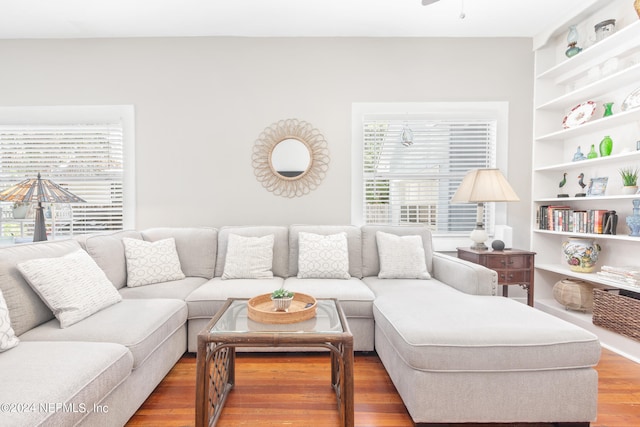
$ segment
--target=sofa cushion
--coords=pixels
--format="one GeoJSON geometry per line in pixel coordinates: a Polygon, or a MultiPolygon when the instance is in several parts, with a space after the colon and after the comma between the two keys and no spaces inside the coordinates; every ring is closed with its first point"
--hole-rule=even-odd
{"type": "Polygon", "coordinates": [[[273,272],[271,271],[273,264],[273,257],[274,235],[272,234],[260,237],[247,237],[238,235],[231,233],[228,237],[227,253],[222,276],[222,279],[268,279],[273,277],[273,272]]]}
{"type": "Polygon", "coordinates": [[[379,231],[400,236],[415,235],[421,236],[424,247],[427,270],[431,275],[433,271],[433,256],[432,237],[430,232],[425,226],[382,226],[368,225],[362,227],[362,272],[364,277],[373,276],[377,276],[380,271],[379,252],[377,244],[376,235],[377,231],[379,231]]]}
{"type": "Polygon", "coordinates": [[[3,411],[0,417],[4,426],[69,426],[76,425],[94,409],[94,405],[99,405],[105,397],[129,376],[133,363],[133,356],[123,345],[109,343],[69,342],[24,342],[10,352],[3,353],[0,359],[0,372],[2,372],[2,387],[0,387],[0,402],[21,404],[25,405],[21,411],[3,411]]]}
{"type": "Polygon", "coordinates": [[[176,250],[174,237],[151,242],[143,241],[138,239],[124,238],[122,240],[125,250],[125,255],[127,270],[127,287],[134,287],[176,280],[180,280],[186,278],[181,269],[180,261],[176,250]]]}
{"type": "Polygon", "coordinates": [[[299,243],[299,233],[304,232],[322,235],[329,235],[344,232],[347,236],[349,255],[349,273],[351,277],[362,278],[362,249],[361,232],[359,227],[348,225],[321,225],[317,226],[309,225],[292,225],[289,230],[289,245],[290,249],[289,256],[289,276],[296,277],[298,273],[299,243]]]}
{"type": "Polygon", "coordinates": [[[373,315],[372,310],[372,305],[375,295],[360,279],[355,278],[351,278],[347,280],[339,279],[302,279],[291,277],[284,280],[284,287],[289,290],[307,294],[317,298],[335,298],[339,300],[344,312],[347,317],[360,317],[372,319],[373,315]]]}
{"type": "Polygon", "coordinates": [[[184,301],[172,299],[124,299],[119,303],[111,306],[65,329],[60,329],[57,320],[53,320],[37,327],[20,336],[21,342],[30,341],[74,341],[109,342],[123,345],[131,351],[134,360],[133,365],[134,369],[142,365],[149,356],[178,329],[184,327],[187,317],[187,308],[184,301]]]}
{"type": "Polygon", "coordinates": [[[0,352],[6,351],[18,345],[19,341],[11,325],[8,308],[1,291],[0,292],[0,352]]]}
{"type": "Polygon", "coordinates": [[[378,230],[376,234],[376,239],[379,255],[380,270],[378,276],[379,278],[398,279],[429,279],[430,276],[427,270],[425,259],[425,254],[421,236],[417,235],[399,236],[387,233],[378,230]]]}
{"type": "Polygon", "coordinates": [[[18,264],[18,268],[36,292],[45,302],[59,321],[60,327],[65,328],[79,321],[104,308],[119,302],[122,298],[103,272],[88,254],[84,250],[80,249],[76,251],[61,257],[31,259],[18,264]]]}
{"type": "Polygon", "coordinates": [[[42,323],[54,318],[52,312],[26,281],[17,268],[17,264],[30,259],[62,256],[80,249],[79,243],[73,240],[64,240],[60,241],[44,242],[0,248],[0,287],[8,307],[12,326],[17,336],[42,323]]]}
{"type": "Polygon", "coordinates": [[[162,227],[143,230],[141,233],[145,241],[155,241],[171,237],[175,239],[176,249],[179,257],[182,270],[187,277],[202,277],[210,280],[214,275],[217,250],[218,231],[213,228],[181,228],[162,227]]]}
{"type": "Polygon", "coordinates": [[[119,291],[123,298],[149,299],[150,298],[164,298],[185,300],[192,292],[203,284],[207,282],[207,279],[200,277],[187,277],[181,280],[172,281],[131,288],[127,287],[121,288],[119,291]]]}
{"type": "Polygon", "coordinates": [[[298,234],[298,278],[349,279],[349,253],[346,233],[343,232],[329,235],[320,235],[301,231],[298,234]]]}
{"type": "Polygon", "coordinates": [[[225,264],[229,235],[233,234],[248,237],[261,237],[274,234],[273,259],[272,272],[274,276],[282,277],[286,277],[288,273],[289,252],[288,239],[288,228],[281,226],[229,226],[220,228],[218,235],[218,252],[216,264],[216,276],[222,276],[225,264]]]}
{"type": "Polygon", "coordinates": [[[125,237],[137,239],[142,239],[141,233],[137,231],[119,231],[108,234],[101,234],[89,237],[84,239],[83,243],[86,250],[105,273],[108,278],[117,289],[124,287],[127,281],[126,262],[124,247],[121,239],[125,237]]]}
{"type": "Polygon", "coordinates": [[[377,334],[381,332],[392,345],[396,353],[413,369],[433,372],[530,371],[589,367],[597,363],[600,353],[600,345],[596,336],[572,324],[523,304],[504,297],[478,296],[465,294],[435,280],[420,282],[424,285],[418,287],[417,280],[408,282],[412,287],[403,290],[401,282],[395,287],[396,291],[376,296],[373,306],[377,334]]]}
{"type": "Polygon", "coordinates": [[[284,280],[279,277],[274,277],[270,279],[239,279],[223,280],[218,277],[209,281],[192,292],[186,299],[187,304],[189,308],[189,319],[202,318],[212,318],[224,304],[228,298],[244,298],[249,299],[253,297],[271,292],[282,287],[284,280]]]}

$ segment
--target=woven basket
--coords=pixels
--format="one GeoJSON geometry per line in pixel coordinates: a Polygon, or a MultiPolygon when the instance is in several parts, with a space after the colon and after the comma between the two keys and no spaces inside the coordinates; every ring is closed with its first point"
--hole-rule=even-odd
{"type": "Polygon", "coordinates": [[[640,341],[640,300],[619,294],[617,290],[595,288],[594,293],[593,320],[594,325],[600,326],[633,339],[640,341]]]}

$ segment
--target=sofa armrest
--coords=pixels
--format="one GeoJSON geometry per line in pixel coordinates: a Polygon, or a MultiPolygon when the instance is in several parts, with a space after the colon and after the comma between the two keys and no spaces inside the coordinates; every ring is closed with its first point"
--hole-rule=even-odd
{"type": "Polygon", "coordinates": [[[498,283],[497,273],[494,271],[483,266],[451,256],[436,252],[433,253],[433,277],[441,282],[467,294],[480,295],[488,295],[493,296],[497,295],[498,283]]]}

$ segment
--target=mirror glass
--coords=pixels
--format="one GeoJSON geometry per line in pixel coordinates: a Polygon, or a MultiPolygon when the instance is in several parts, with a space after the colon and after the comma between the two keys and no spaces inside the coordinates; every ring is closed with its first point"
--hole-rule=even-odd
{"type": "Polygon", "coordinates": [[[309,167],[311,159],[309,150],[305,144],[296,139],[285,139],[276,144],[271,154],[271,164],[274,172],[284,177],[296,177],[302,175],[309,167]]]}

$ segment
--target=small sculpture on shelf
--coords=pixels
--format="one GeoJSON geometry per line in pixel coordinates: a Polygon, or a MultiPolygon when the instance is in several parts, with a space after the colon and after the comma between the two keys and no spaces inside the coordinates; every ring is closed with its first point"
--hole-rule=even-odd
{"type": "Polygon", "coordinates": [[[574,154],[573,159],[574,163],[576,161],[586,160],[587,159],[585,155],[582,153],[580,145],[579,147],[578,145],[576,153],[574,154]]]}
{"type": "Polygon", "coordinates": [[[603,218],[604,223],[603,228],[603,234],[617,235],[617,230],[618,216],[614,210],[606,212],[603,218]]]}
{"type": "Polygon", "coordinates": [[[586,193],[584,191],[585,186],[586,188],[586,184],[584,182],[584,173],[580,173],[578,176],[579,179],[578,183],[581,188],[581,190],[580,192],[575,194],[575,197],[586,197],[586,193]]]}
{"type": "Polygon", "coordinates": [[[569,197],[569,195],[565,193],[562,193],[563,190],[562,190],[564,186],[565,186],[567,181],[566,176],[567,178],[567,172],[563,173],[563,177],[559,184],[559,186],[561,193],[560,193],[556,196],[559,198],[569,197]]]}

